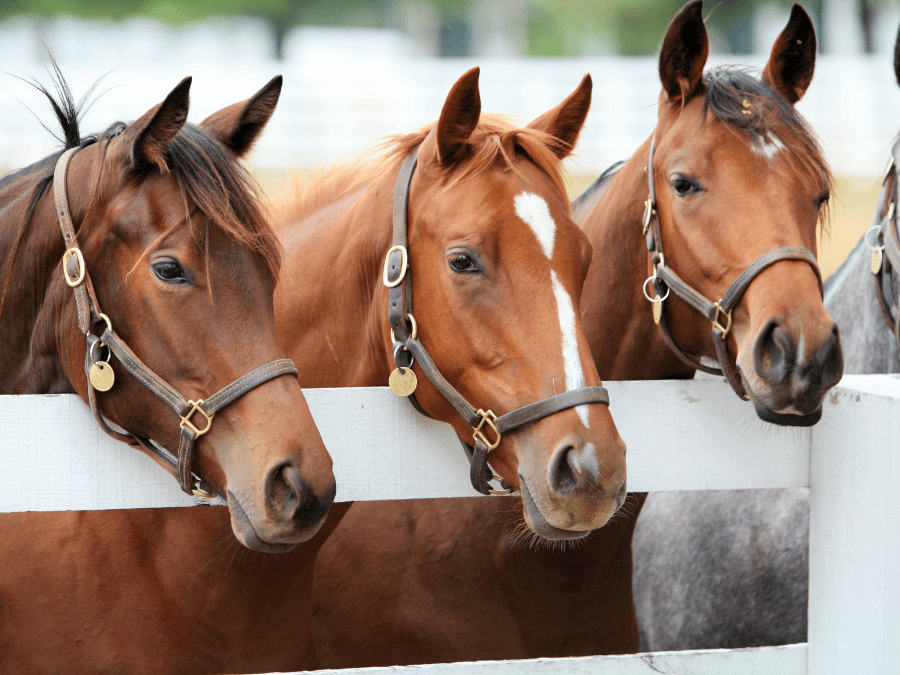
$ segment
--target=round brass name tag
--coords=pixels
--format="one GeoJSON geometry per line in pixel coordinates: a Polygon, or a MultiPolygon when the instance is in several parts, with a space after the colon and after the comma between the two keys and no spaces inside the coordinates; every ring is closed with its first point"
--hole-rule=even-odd
{"type": "Polygon", "coordinates": [[[403,397],[409,396],[415,391],[417,384],[417,378],[414,372],[409,368],[397,368],[391,374],[389,378],[389,385],[392,391],[397,395],[403,397]]]}
{"type": "Polygon", "coordinates": [[[107,363],[103,361],[98,361],[92,365],[89,371],[89,380],[94,389],[103,392],[107,391],[113,386],[114,380],[114,373],[112,367],[107,363]]]}

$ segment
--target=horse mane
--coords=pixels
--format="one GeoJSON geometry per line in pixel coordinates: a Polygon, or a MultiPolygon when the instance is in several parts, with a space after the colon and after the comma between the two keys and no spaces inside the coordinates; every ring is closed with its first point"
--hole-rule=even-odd
{"type": "Polygon", "coordinates": [[[798,169],[804,169],[822,177],[830,187],[833,182],[833,175],[824,158],[821,147],[814,133],[799,112],[782,96],[753,74],[751,68],[736,66],[725,66],[709,70],[705,74],[704,81],[705,87],[704,122],[708,111],[716,119],[749,136],[752,142],[765,141],[774,136],[799,160],[798,169]]]}
{"type": "MultiPolygon", "coordinates": [[[[198,126],[187,122],[168,144],[166,156],[168,172],[172,174],[181,192],[185,207],[185,214],[189,216],[188,199],[207,217],[201,232],[191,231],[204,256],[208,256],[209,226],[216,226],[228,237],[263,257],[272,276],[277,280],[281,262],[282,248],[266,216],[260,197],[260,189],[251,175],[227,148],[198,126]]],[[[107,151],[111,142],[125,131],[127,123],[115,122],[101,133],[80,138],[80,118],[88,98],[97,85],[92,86],[86,96],[77,104],[53,57],[51,73],[55,94],[36,81],[25,80],[39,91],[49,102],[61,127],[62,137],[55,135],[46,125],[41,124],[62,143],[62,148],[33,164],[4,176],[0,181],[0,192],[6,192],[1,202],[9,203],[9,191],[15,190],[18,182],[26,183],[10,197],[14,200],[27,189],[26,184],[34,184],[26,213],[19,223],[19,229],[9,251],[0,293],[0,316],[28,234],[31,232],[36,210],[50,189],[57,160],[66,150],[98,143],[101,149],[101,170],[98,176],[98,187],[107,151]]],[[[139,181],[158,167],[146,166],[133,179],[139,181]]],[[[59,235],[54,220],[53,229],[59,235]]]]}
{"type": "MultiPolygon", "coordinates": [[[[525,177],[519,169],[519,160],[528,159],[548,176],[567,204],[565,183],[560,170],[560,160],[555,151],[560,147],[561,142],[546,132],[531,128],[519,128],[500,115],[482,114],[478,125],[466,142],[467,150],[458,154],[458,160],[440,167],[440,189],[445,190],[496,166],[512,171],[524,181],[525,177]]],[[[336,164],[307,176],[296,176],[287,189],[284,197],[272,206],[278,222],[302,220],[318,210],[344,197],[364,189],[383,174],[396,169],[406,156],[416,147],[421,144],[437,124],[433,123],[409,134],[391,136],[354,159],[336,164]]]]}

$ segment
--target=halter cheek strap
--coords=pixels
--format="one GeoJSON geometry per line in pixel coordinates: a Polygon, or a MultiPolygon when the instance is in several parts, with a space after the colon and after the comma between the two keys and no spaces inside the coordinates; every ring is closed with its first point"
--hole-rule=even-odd
{"type": "Polygon", "coordinates": [[[896,209],[898,182],[897,164],[900,159],[900,140],[892,146],[892,151],[873,220],[873,225],[866,234],[866,243],[872,251],[871,270],[876,287],[875,295],[884,320],[900,346],[900,309],[891,308],[898,303],[896,296],[891,303],[887,298],[885,286],[890,286],[892,273],[900,262],[900,242],[898,242],[896,209]],[[875,244],[870,243],[870,233],[875,233],[877,238],[875,244]]]}
{"type": "MultiPolygon", "coordinates": [[[[499,417],[490,410],[477,409],[457,390],[442,375],[427,350],[417,338],[417,329],[412,313],[411,283],[409,271],[409,256],[407,244],[409,190],[417,159],[418,147],[415,147],[403,162],[396,182],[393,206],[393,241],[385,259],[383,282],[388,289],[388,316],[392,334],[394,359],[396,367],[404,369],[412,367],[413,362],[418,362],[421,371],[473,430],[473,444],[459,438],[471,463],[470,476],[473,487],[482,494],[505,494],[511,491],[505,481],[493,474],[488,465],[488,454],[501,444],[503,434],[558,412],[580,405],[594,403],[609,404],[608,391],[602,387],[587,387],[570,391],[530,404],[499,417]],[[488,483],[494,480],[500,481],[502,490],[492,489],[488,483]]],[[[408,397],[416,410],[426,415],[413,394],[408,397]]]]}
{"type": "Polygon", "coordinates": [[[85,372],[88,377],[87,389],[89,405],[101,429],[114,438],[141,449],[176,478],[185,493],[210,498],[217,495],[192,470],[195,440],[209,431],[215,413],[252,389],[274,378],[287,374],[298,375],[293,363],[290,359],[279,359],[255,369],[206,399],[187,400],[143,362],[114,331],[109,317],[102,313],[77,240],[66,194],[66,178],[69,162],[79,148],[73,148],[63,153],[55,166],[53,192],[56,212],[66,248],[62,262],[64,280],[74,291],[78,326],[86,340],[85,372]],[[181,419],[177,454],[172,453],[149,439],[136,434],[119,432],[112,428],[99,411],[96,392],[90,380],[90,370],[97,362],[103,347],[108,348],[118,362],[142,384],[172,408],[181,419]],[[97,324],[106,324],[100,337],[91,332],[97,324]]]}
{"type": "Polygon", "coordinates": [[[797,260],[807,262],[812,268],[817,278],[821,294],[823,290],[822,278],[815,255],[803,247],[782,247],[769,251],[756,260],[739,275],[719,301],[713,302],[685,282],[665,261],[660,220],[656,208],[654,165],[655,137],[651,141],[647,171],[649,191],[643,216],[643,231],[654,272],[644,283],[645,294],[654,305],[654,318],[660,326],[667,344],[680,359],[692,368],[717,375],[724,375],[738,395],[745,400],[749,399],[741,375],[727,348],[727,339],[732,323],[732,311],[754,279],[764,270],[781,260],[797,260]],[[712,336],[718,360],[717,366],[708,366],[701,362],[700,358],[689,355],[676,343],[670,327],[664,302],[668,297],[670,291],[709,320],[712,325],[712,336]],[[656,297],[652,298],[645,291],[648,284],[652,285],[656,297]]]}

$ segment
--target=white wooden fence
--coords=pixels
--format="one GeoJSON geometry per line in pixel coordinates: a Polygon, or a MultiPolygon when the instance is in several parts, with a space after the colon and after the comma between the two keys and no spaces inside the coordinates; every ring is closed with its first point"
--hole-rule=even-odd
{"type": "MultiPolygon", "coordinates": [[[[609,382],[612,414],[628,447],[628,488],[637,491],[811,487],[809,643],[745,650],[717,650],[506,662],[484,662],[318,672],[382,674],[487,675],[572,673],[597,675],[762,673],[766,675],[897,674],[900,668],[900,503],[893,492],[900,491],[900,379],[889,376],[848,376],[828,395],[822,422],[810,429],[782,429],[758,421],[750,406],[739,401],[722,381],[609,382]]],[[[97,429],[85,405],[73,395],[0,397],[0,512],[191,506],[198,503],[180,493],[173,480],[142,454],[108,438],[97,429]]],[[[422,417],[386,389],[323,389],[304,392],[326,445],[334,459],[339,501],[473,496],[466,461],[450,428],[422,417]]]]}

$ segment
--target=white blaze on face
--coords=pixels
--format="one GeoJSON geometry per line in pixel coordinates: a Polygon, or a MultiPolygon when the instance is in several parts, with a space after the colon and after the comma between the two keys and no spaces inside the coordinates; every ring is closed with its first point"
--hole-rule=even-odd
{"type": "MultiPolygon", "coordinates": [[[[579,389],[585,386],[584,374],[578,349],[576,325],[576,314],[571,297],[561,283],[555,272],[551,270],[551,282],[553,294],[557,305],[562,336],[562,351],[564,362],[565,386],[567,391],[579,389]]],[[[517,195],[514,199],[515,210],[518,216],[531,228],[548,260],[552,260],[556,231],[556,226],[546,202],[536,194],[524,192],[517,195]]],[[[585,427],[589,428],[588,406],[580,405],[574,409],[585,427]]]]}
{"type": "Polygon", "coordinates": [[[753,133],[751,143],[751,148],[754,153],[769,161],[785,147],[778,137],[773,134],[763,135],[753,133]]]}

